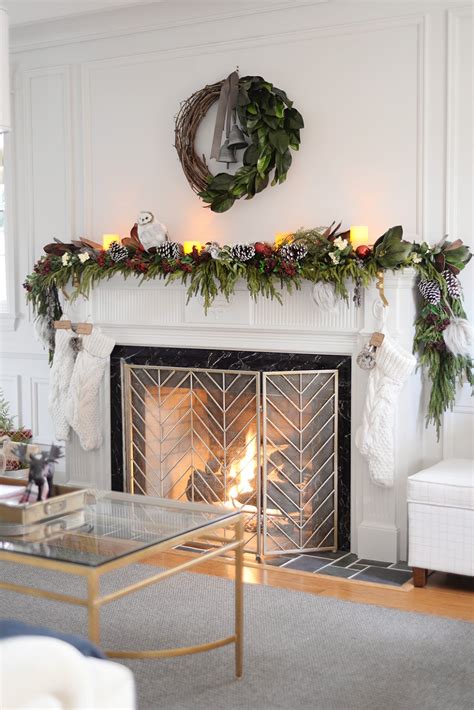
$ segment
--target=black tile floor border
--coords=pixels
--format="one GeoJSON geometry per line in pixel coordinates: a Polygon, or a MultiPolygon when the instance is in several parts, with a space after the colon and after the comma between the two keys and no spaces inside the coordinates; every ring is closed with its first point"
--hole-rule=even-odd
{"type": "MultiPolygon", "coordinates": [[[[325,575],[359,581],[364,581],[400,587],[412,578],[411,568],[403,560],[395,563],[380,562],[363,558],[358,558],[356,554],[343,551],[336,552],[316,552],[298,555],[282,555],[267,558],[263,560],[263,564],[277,567],[297,573],[299,571],[321,575],[325,575]]],[[[176,549],[193,552],[204,552],[203,547],[199,549],[184,545],[176,549]]],[[[252,560],[253,556],[249,554],[247,559],[252,560]]]]}

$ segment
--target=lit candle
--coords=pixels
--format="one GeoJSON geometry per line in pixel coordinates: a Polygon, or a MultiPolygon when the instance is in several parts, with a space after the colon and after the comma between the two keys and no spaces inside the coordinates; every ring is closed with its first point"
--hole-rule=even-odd
{"type": "Polygon", "coordinates": [[[193,250],[193,248],[196,248],[200,252],[202,247],[200,242],[198,241],[185,241],[183,245],[184,254],[191,254],[193,250]]]}
{"type": "Polygon", "coordinates": [[[121,238],[119,235],[115,234],[103,234],[102,242],[102,246],[105,251],[109,249],[112,243],[116,243],[121,244],[121,238]]]}
{"type": "Polygon", "coordinates": [[[350,226],[350,241],[354,251],[361,245],[368,245],[368,226],[350,226]]]}
{"type": "Polygon", "coordinates": [[[278,247],[287,242],[291,241],[290,237],[291,237],[293,233],[289,231],[285,231],[287,232],[277,232],[275,235],[275,245],[278,247]]]}

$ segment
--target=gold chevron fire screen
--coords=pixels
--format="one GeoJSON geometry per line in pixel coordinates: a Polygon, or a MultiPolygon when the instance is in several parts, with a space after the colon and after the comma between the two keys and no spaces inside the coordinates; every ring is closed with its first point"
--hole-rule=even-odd
{"type": "Polygon", "coordinates": [[[337,452],[338,370],[271,372],[178,368],[123,363],[123,382],[124,448],[126,489],[130,492],[176,499],[228,505],[248,512],[245,548],[259,556],[337,548],[337,452]]]}

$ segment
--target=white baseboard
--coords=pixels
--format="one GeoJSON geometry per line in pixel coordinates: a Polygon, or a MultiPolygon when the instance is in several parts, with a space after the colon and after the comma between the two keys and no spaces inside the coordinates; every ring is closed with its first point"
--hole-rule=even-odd
{"type": "Polygon", "coordinates": [[[385,526],[378,523],[362,522],[358,527],[357,550],[354,551],[360,558],[393,563],[399,561],[399,529],[395,526],[385,526]]]}

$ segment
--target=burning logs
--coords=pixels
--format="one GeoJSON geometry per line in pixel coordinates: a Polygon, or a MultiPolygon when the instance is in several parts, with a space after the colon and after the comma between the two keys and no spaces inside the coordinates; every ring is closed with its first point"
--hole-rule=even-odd
{"type": "Polygon", "coordinates": [[[194,469],[188,479],[186,487],[186,496],[188,500],[193,502],[216,503],[224,502],[225,498],[225,492],[224,477],[219,463],[215,461],[208,461],[205,466],[205,470],[194,469]]]}

